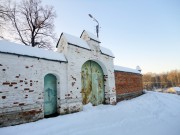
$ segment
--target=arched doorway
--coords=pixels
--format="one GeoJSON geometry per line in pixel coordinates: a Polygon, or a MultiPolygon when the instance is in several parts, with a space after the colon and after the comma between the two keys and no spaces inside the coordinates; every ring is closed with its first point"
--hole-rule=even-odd
{"type": "Polygon", "coordinates": [[[57,110],[57,81],[56,76],[55,76],[52,74],[47,74],[44,78],[44,115],[47,116],[51,115],[56,114],[57,110]]]}
{"type": "Polygon", "coordinates": [[[81,71],[81,80],[82,86],[81,93],[82,91],[83,104],[86,104],[90,102],[94,105],[96,105],[104,103],[104,84],[103,71],[100,65],[97,63],[93,61],[89,60],[90,61],[85,62],[82,67],[81,71]]]}

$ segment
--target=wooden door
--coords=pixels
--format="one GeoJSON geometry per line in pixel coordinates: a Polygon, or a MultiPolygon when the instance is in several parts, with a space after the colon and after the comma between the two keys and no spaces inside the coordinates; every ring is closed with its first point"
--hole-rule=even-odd
{"type": "Polygon", "coordinates": [[[45,116],[55,114],[57,111],[57,84],[56,80],[57,81],[55,76],[51,74],[47,74],[44,79],[44,114],[45,116]]]}
{"type": "Polygon", "coordinates": [[[83,104],[86,104],[90,102],[94,105],[102,104],[104,101],[104,87],[103,72],[101,67],[96,62],[92,61],[88,61],[83,65],[82,70],[82,76],[81,80],[82,84],[82,91],[83,104]]]}

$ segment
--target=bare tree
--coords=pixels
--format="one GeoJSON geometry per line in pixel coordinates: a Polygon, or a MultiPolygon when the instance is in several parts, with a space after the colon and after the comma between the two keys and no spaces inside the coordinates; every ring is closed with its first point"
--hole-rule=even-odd
{"type": "Polygon", "coordinates": [[[152,73],[147,73],[143,75],[143,83],[144,89],[152,90],[154,88],[167,88],[171,87],[178,86],[180,87],[180,70],[172,70],[172,71],[165,73],[158,74],[152,73]]]}
{"type": "Polygon", "coordinates": [[[10,4],[4,8],[8,11],[6,17],[7,17],[11,27],[8,31],[6,28],[6,31],[12,34],[13,32],[13,37],[16,41],[20,41],[21,42],[25,45],[29,46],[42,48],[46,48],[50,49],[51,48],[51,44],[56,40],[55,35],[53,31],[54,27],[54,19],[56,16],[55,11],[54,11],[52,6],[42,6],[41,0],[23,0],[19,3],[16,3],[10,4]]]}
{"type": "MultiPolygon", "coordinates": [[[[5,5],[5,1],[4,0],[0,0],[0,32],[1,30],[0,34],[0,38],[3,38],[2,33],[4,29],[4,28],[3,25],[4,27],[6,20],[7,22],[8,10],[4,7],[7,7],[5,5]]],[[[8,2],[9,4],[9,1],[8,2]]]]}

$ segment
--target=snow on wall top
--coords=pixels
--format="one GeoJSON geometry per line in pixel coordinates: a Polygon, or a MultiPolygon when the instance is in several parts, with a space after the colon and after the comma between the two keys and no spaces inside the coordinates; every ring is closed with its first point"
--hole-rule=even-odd
{"type": "Polygon", "coordinates": [[[139,67],[141,66],[136,66],[136,70],[140,71],[143,70],[139,67]]]}
{"type": "Polygon", "coordinates": [[[117,71],[128,72],[133,73],[140,74],[142,73],[138,71],[138,70],[130,68],[120,66],[114,65],[114,70],[117,71]]]}
{"type": "Polygon", "coordinates": [[[51,51],[46,50],[39,48],[31,47],[15,43],[4,40],[0,40],[0,52],[12,54],[22,55],[25,56],[35,57],[45,59],[51,60],[60,61],[66,62],[67,61],[65,57],[62,53],[59,53],[51,51]]]}
{"type": "Polygon", "coordinates": [[[90,48],[88,44],[86,43],[87,42],[82,39],[78,37],[76,37],[72,35],[65,33],[63,33],[64,36],[69,44],[75,45],[80,47],[83,48],[90,50],[90,48]]]}
{"type": "Polygon", "coordinates": [[[92,33],[88,31],[84,30],[88,35],[89,37],[90,38],[100,43],[99,37],[98,39],[97,36],[92,33]]]}
{"type": "Polygon", "coordinates": [[[112,57],[114,58],[115,57],[110,49],[108,49],[104,47],[100,46],[101,53],[112,57]]]}

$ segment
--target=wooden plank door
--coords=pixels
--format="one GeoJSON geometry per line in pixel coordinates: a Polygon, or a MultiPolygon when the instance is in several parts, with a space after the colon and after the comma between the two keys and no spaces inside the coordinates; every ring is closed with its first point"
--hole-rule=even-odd
{"type": "Polygon", "coordinates": [[[92,87],[91,72],[91,63],[92,62],[88,61],[85,63],[84,64],[82,68],[81,77],[82,90],[81,88],[82,97],[83,101],[82,100],[83,104],[86,104],[90,102],[91,100],[92,87]]]}
{"type": "Polygon", "coordinates": [[[100,66],[100,65],[93,61],[91,61],[91,65],[92,79],[92,94],[93,94],[92,98],[93,96],[92,100],[94,105],[98,105],[103,103],[104,101],[104,85],[103,72],[101,67],[100,66]]]}
{"type": "Polygon", "coordinates": [[[101,67],[96,62],[92,61],[88,61],[83,65],[82,70],[81,80],[82,86],[82,91],[83,104],[86,104],[90,102],[94,105],[102,104],[104,101],[104,87],[103,72],[101,67]]]}

